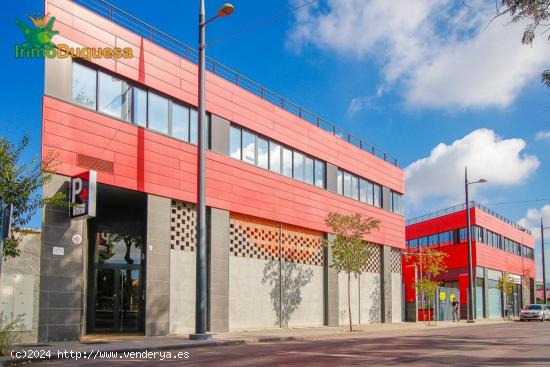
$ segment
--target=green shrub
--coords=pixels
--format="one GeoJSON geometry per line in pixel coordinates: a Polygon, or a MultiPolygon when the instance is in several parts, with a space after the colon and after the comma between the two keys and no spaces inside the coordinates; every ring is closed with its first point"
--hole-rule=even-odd
{"type": "Polygon", "coordinates": [[[3,312],[0,312],[0,356],[3,356],[9,354],[14,344],[20,343],[20,338],[16,331],[22,329],[24,325],[23,320],[24,314],[19,314],[13,321],[8,321],[8,319],[3,312]]]}

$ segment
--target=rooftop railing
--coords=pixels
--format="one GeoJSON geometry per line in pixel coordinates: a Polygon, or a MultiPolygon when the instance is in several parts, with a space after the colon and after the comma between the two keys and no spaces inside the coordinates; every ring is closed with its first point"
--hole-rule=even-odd
{"type": "MultiPolygon", "coordinates": [[[[397,159],[380,149],[353,135],[347,131],[327,121],[321,117],[263,86],[240,74],[226,66],[208,57],[205,66],[208,71],[238,86],[320,128],[369,153],[397,167],[397,159]]],[[[153,27],[123,10],[103,0],[71,0],[74,2],[145,38],[193,63],[198,63],[198,52],[175,38],[153,27]]]]}
{"type": "MultiPolygon", "coordinates": [[[[465,204],[461,204],[450,207],[431,213],[410,219],[406,221],[406,225],[410,225],[432,219],[464,210],[466,208],[465,204]]],[[[531,234],[531,231],[521,226],[515,222],[509,219],[504,217],[498,213],[477,202],[471,201],[470,203],[470,207],[474,207],[522,231],[528,234],[531,234]]]]}

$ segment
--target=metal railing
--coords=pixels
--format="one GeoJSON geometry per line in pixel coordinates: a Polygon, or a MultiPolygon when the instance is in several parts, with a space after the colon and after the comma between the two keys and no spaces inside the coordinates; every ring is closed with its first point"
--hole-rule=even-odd
{"type": "MultiPolygon", "coordinates": [[[[327,121],[321,117],[263,86],[240,74],[226,66],[210,58],[206,58],[206,70],[238,86],[320,128],[369,153],[397,167],[397,159],[380,149],[353,135],[347,131],[327,121]]],[[[72,0],[73,2],[86,8],[135,33],[193,63],[198,63],[198,52],[175,38],[153,27],[123,10],[103,0],[72,0]]]]}
{"type": "MultiPolygon", "coordinates": [[[[450,207],[434,212],[417,217],[406,220],[406,225],[410,225],[432,219],[464,210],[466,208],[465,204],[461,204],[450,207]]],[[[507,218],[479,203],[472,201],[470,203],[470,207],[476,208],[524,232],[528,234],[532,234],[530,230],[521,226],[515,222],[507,218]]]]}

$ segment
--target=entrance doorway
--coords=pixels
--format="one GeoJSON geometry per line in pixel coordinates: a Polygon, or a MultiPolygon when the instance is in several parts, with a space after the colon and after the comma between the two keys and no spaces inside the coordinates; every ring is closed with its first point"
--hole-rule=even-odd
{"type": "Polygon", "coordinates": [[[87,333],[140,333],[144,332],[145,278],[145,224],[146,202],[143,194],[131,191],[104,186],[99,186],[98,191],[97,217],[89,222],[89,251],[88,322],[87,333]]]}

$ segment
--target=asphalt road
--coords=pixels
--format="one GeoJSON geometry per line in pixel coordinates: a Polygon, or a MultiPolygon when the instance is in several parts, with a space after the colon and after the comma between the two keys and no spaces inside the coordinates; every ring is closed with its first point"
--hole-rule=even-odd
{"type": "MultiPolygon", "coordinates": [[[[457,328],[430,328],[412,333],[406,336],[355,338],[281,343],[265,343],[224,347],[196,348],[184,350],[189,353],[188,359],[178,359],[161,361],[148,359],[102,360],[89,361],[59,360],[32,364],[38,366],[133,366],[225,366],[229,367],[268,366],[427,366],[550,366],[550,323],[533,322],[525,323],[516,322],[508,324],[480,325],[457,328]]],[[[179,351],[169,351],[175,355],[179,351]]]]}

